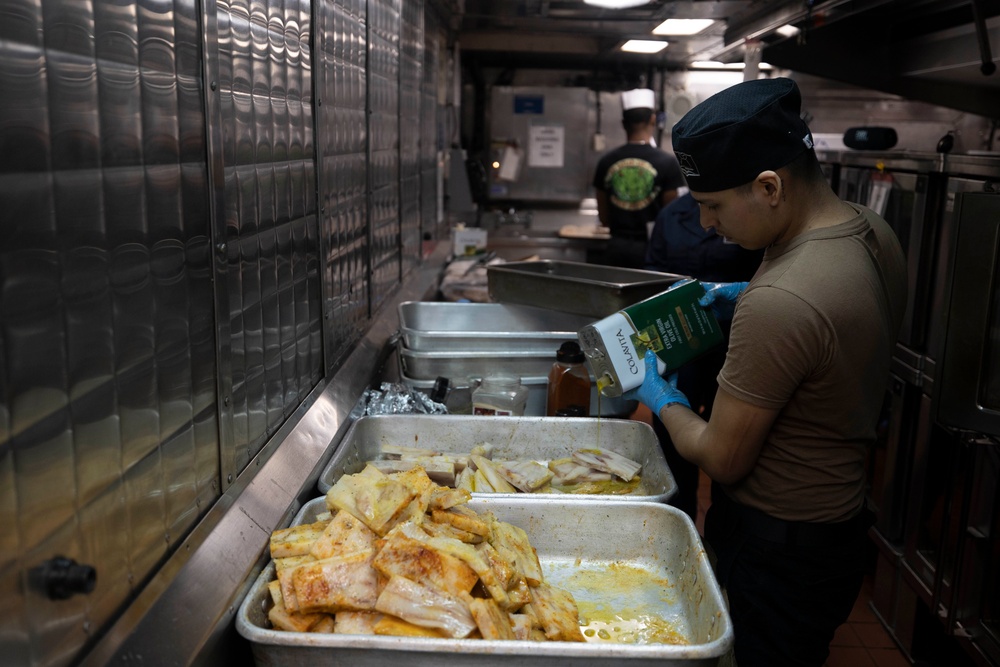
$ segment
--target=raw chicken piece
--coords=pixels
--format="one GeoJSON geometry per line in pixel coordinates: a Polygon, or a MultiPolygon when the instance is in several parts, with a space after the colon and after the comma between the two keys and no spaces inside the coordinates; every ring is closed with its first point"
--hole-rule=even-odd
{"type": "Polygon", "coordinates": [[[471,498],[471,494],[468,490],[460,488],[451,489],[438,487],[432,492],[429,504],[430,509],[444,510],[467,503],[471,498]]]}
{"type": "Polygon", "coordinates": [[[377,575],[372,566],[374,552],[362,553],[330,558],[301,565],[292,571],[292,580],[300,612],[318,612],[335,613],[342,610],[369,611],[373,609],[377,598],[377,575]]]}
{"type": "Polygon", "coordinates": [[[341,611],[336,614],[334,632],[337,634],[354,634],[371,635],[375,634],[375,626],[383,616],[377,612],[365,612],[341,611]]]}
{"type": "Polygon", "coordinates": [[[457,475],[455,485],[457,490],[460,490],[470,494],[475,490],[474,483],[475,472],[470,466],[457,475]]]}
{"type": "Polygon", "coordinates": [[[292,577],[292,572],[299,566],[308,562],[314,562],[314,559],[308,555],[274,559],[277,579],[281,587],[281,591],[284,602],[284,606],[290,611],[297,611],[299,607],[297,599],[295,595],[292,577]]]}
{"type": "Polygon", "coordinates": [[[484,536],[462,530],[448,523],[440,523],[433,520],[429,520],[420,524],[428,534],[434,537],[441,537],[452,538],[468,544],[477,544],[481,543],[485,540],[484,536]]]}
{"type": "Polygon", "coordinates": [[[485,442],[472,448],[471,454],[481,456],[487,459],[492,459],[495,446],[489,442],[485,442]]]}
{"type": "Polygon", "coordinates": [[[519,577],[508,589],[508,602],[504,607],[506,611],[511,612],[517,611],[527,604],[531,603],[531,590],[524,577],[519,577]]]}
{"type": "Polygon", "coordinates": [[[530,542],[525,531],[511,524],[497,520],[494,517],[490,525],[491,529],[489,542],[506,558],[513,561],[520,574],[524,576],[530,586],[535,586],[543,581],[543,575],[536,551],[530,542]]]}
{"type": "Polygon", "coordinates": [[[422,585],[399,576],[393,576],[380,595],[375,605],[376,610],[402,619],[419,626],[442,629],[451,637],[459,638],[468,636],[477,626],[467,605],[463,600],[434,587],[422,585]]]}
{"type": "Polygon", "coordinates": [[[421,468],[436,483],[447,486],[455,485],[456,469],[454,463],[439,459],[426,457],[417,459],[377,460],[368,463],[386,474],[398,473],[421,468]]]}
{"type": "Polygon", "coordinates": [[[433,456],[418,456],[405,454],[401,457],[401,461],[414,462],[426,468],[430,466],[452,466],[455,472],[460,472],[469,466],[469,454],[463,454],[461,455],[440,453],[433,456]]]}
{"type": "Polygon", "coordinates": [[[417,495],[399,515],[388,524],[387,528],[409,521],[422,522],[429,505],[430,499],[434,489],[439,487],[435,482],[431,480],[422,468],[417,467],[408,471],[392,474],[391,478],[404,484],[417,495]]]}
{"type": "Polygon", "coordinates": [[[331,618],[327,615],[320,613],[303,614],[289,611],[285,608],[279,582],[273,580],[268,587],[274,604],[268,612],[268,617],[273,627],[284,631],[308,632],[326,618],[331,618]]]}
{"type": "Polygon", "coordinates": [[[571,456],[577,462],[612,474],[626,481],[632,480],[640,471],[642,466],[638,463],[619,454],[607,450],[597,449],[575,450],[571,456]]]}
{"type": "Polygon", "coordinates": [[[477,473],[481,471],[496,492],[511,493],[516,493],[516,488],[506,481],[497,469],[496,464],[482,456],[472,455],[470,458],[477,469],[477,473]]]}
{"type": "Polygon", "coordinates": [[[499,608],[496,602],[492,599],[474,598],[467,596],[466,600],[469,609],[481,634],[484,639],[503,640],[514,640],[516,637],[507,613],[499,608]]]}
{"type": "Polygon", "coordinates": [[[323,615],[322,619],[310,628],[309,632],[319,634],[331,634],[335,633],[335,619],[333,615],[323,615]]]}
{"type": "Polygon", "coordinates": [[[437,628],[425,627],[411,623],[397,617],[383,614],[379,614],[380,619],[373,627],[374,634],[379,635],[414,637],[445,638],[451,637],[445,631],[437,628]]]}
{"type": "Polygon", "coordinates": [[[513,562],[505,558],[488,542],[477,544],[475,548],[489,565],[495,574],[500,585],[509,591],[512,583],[514,582],[517,572],[513,562]]]}
{"type": "Polygon", "coordinates": [[[500,583],[491,567],[473,546],[452,538],[444,537],[431,537],[420,528],[411,523],[401,526],[404,534],[425,544],[436,550],[456,557],[468,564],[476,573],[491,596],[502,606],[506,605],[509,600],[504,586],[500,583]]]}
{"type": "Polygon", "coordinates": [[[577,462],[571,458],[564,458],[550,461],[547,466],[555,475],[553,482],[562,485],[567,486],[585,482],[608,481],[613,478],[611,473],[600,471],[577,462]]]}
{"type": "Polygon", "coordinates": [[[386,459],[399,459],[405,456],[413,457],[418,456],[428,457],[440,454],[439,451],[421,448],[389,444],[384,442],[381,447],[382,457],[386,459]]]}
{"type": "Polygon", "coordinates": [[[313,543],[310,553],[317,561],[337,556],[344,556],[358,552],[370,552],[374,550],[375,533],[354,516],[347,512],[339,512],[326,528],[320,537],[313,543]]]}
{"type": "Polygon", "coordinates": [[[497,464],[496,468],[499,474],[508,482],[522,492],[529,493],[536,491],[550,481],[554,473],[544,466],[534,461],[509,461],[497,464]]]}
{"type": "Polygon", "coordinates": [[[458,593],[468,593],[476,583],[479,577],[467,563],[453,556],[434,549],[427,544],[406,536],[402,531],[395,531],[386,541],[373,561],[373,565],[378,572],[386,577],[401,576],[410,580],[429,584],[443,590],[458,593]]]}
{"type": "Polygon", "coordinates": [[[478,514],[464,506],[456,506],[446,510],[432,510],[431,516],[434,521],[443,524],[449,524],[461,530],[485,537],[489,535],[489,526],[487,522],[480,518],[478,514]]]}
{"type": "Polygon", "coordinates": [[[569,592],[541,583],[531,589],[532,597],[531,604],[548,639],[556,641],[567,641],[584,642],[585,640],[580,629],[578,611],[574,598],[569,592]]]}
{"type": "Polygon", "coordinates": [[[271,558],[276,559],[310,554],[310,549],[313,543],[324,531],[327,523],[317,522],[272,531],[269,542],[271,558]]]}
{"type": "Polygon", "coordinates": [[[359,519],[380,536],[385,534],[392,525],[393,520],[402,513],[417,494],[403,483],[387,476],[369,464],[360,473],[342,476],[329,490],[326,495],[326,504],[328,508],[346,511],[359,519]]]}
{"type": "Polygon", "coordinates": [[[532,619],[526,615],[518,613],[509,613],[508,615],[512,629],[517,640],[529,640],[532,628],[532,619]]]}

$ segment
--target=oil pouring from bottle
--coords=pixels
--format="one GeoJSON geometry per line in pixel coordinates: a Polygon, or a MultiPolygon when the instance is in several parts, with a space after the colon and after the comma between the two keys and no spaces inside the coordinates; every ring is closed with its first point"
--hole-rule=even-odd
{"type": "Polygon", "coordinates": [[[644,356],[647,349],[651,349],[657,356],[657,366],[660,374],[675,370],[723,342],[723,334],[711,310],[698,304],[698,299],[706,292],[700,282],[685,279],[673,285],[665,291],[632,305],[590,325],[578,332],[580,343],[595,376],[599,393],[609,397],[616,397],[642,383],[645,372],[644,356]]]}

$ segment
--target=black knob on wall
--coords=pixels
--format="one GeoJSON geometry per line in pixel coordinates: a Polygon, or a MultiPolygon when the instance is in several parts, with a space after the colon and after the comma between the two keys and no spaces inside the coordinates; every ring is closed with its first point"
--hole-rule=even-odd
{"type": "Polygon", "coordinates": [[[78,593],[88,594],[94,590],[97,576],[96,569],[90,565],[80,564],[73,560],[59,555],[32,569],[29,576],[33,587],[47,595],[50,599],[57,600],[67,599],[78,593]]]}

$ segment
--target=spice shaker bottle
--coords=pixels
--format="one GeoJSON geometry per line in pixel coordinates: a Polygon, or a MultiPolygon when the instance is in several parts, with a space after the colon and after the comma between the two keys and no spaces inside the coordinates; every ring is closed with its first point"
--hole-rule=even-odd
{"type": "Polygon", "coordinates": [[[556,360],[549,373],[546,415],[555,417],[558,412],[572,408],[579,408],[583,415],[588,415],[590,411],[591,395],[591,383],[590,374],[585,364],[585,356],[576,340],[562,343],[556,354],[556,360]]]}

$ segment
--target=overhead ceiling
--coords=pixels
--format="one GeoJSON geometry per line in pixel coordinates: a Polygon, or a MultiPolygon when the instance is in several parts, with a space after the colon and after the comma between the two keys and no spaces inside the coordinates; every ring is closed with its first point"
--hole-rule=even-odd
{"type": "Polygon", "coordinates": [[[617,70],[628,67],[686,71],[694,61],[743,62],[749,44],[761,46],[762,60],[776,66],[886,91],[996,117],[1000,108],[1000,73],[987,73],[994,60],[1000,59],[1000,2],[985,0],[657,0],[636,8],[616,10],[587,5],[581,0],[465,0],[458,15],[452,14],[452,27],[459,41],[463,62],[482,67],[617,70]],[[668,18],[714,19],[715,24],[691,36],[653,36],[653,29],[668,18]],[[654,55],[622,53],[620,46],[627,39],[665,39],[669,45],[654,55]],[[796,37],[784,37],[775,31],[786,24],[801,29],[796,37]]]}

